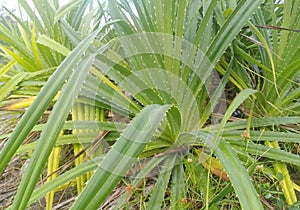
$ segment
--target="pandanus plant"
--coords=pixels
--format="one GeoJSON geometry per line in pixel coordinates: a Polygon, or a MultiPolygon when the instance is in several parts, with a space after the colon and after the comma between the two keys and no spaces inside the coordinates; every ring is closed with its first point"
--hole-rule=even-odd
{"type": "MultiPolygon", "coordinates": [[[[169,207],[173,209],[186,209],[190,194],[186,181],[198,190],[199,201],[195,205],[200,208],[219,208],[218,203],[223,197],[231,192],[237,194],[242,209],[264,209],[250,177],[256,162],[245,161],[245,147],[249,150],[242,138],[237,141],[233,139],[247,129],[277,124],[263,119],[242,120],[238,122],[227,123],[232,114],[246,99],[259,97],[258,91],[244,85],[240,92],[228,106],[224,101],[224,89],[229,79],[234,82],[236,59],[224,53],[231,45],[237,35],[260,5],[262,1],[202,1],[169,0],[163,1],[141,1],[111,0],[108,4],[108,15],[104,24],[88,33],[82,33],[82,28],[88,28],[87,22],[80,23],[81,15],[87,15],[80,6],[78,10],[65,7],[59,10],[54,21],[74,48],[66,57],[44,84],[42,88],[9,137],[0,154],[0,171],[3,171],[18,149],[24,151],[25,146],[20,146],[30,132],[38,129],[42,130],[40,137],[32,146],[33,152],[10,209],[23,209],[49,192],[53,191],[77,178],[77,188],[80,193],[70,209],[98,209],[123,179],[128,184],[125,193],[116,202],[115,209],[126,206],[127,202],[145,179],[155,177],[156,182],[144,198],[141,208],[154,209],[169,207]],[[76,151],[80,154],[83,148],[88,155],[73,168],[36,187],[45,165],[54,147],[65,144],[77,144],[76,151]],[[58,93],[57,99],[46,123],[35,127],[38,121],[58,93]],[[222,190],[215,190],[211,183],[211,173],[227,182],[222,190]],[[103,121],[104,110],[111,110],[114,116],[112,121],[103,121]],[[85,106],[84,115],[75,114],[85,106]],[[71,110],[74,121],[68,120],[71,110]],[[100,144],[100,153],[93,153],[100,144]],[[72,135],[62,131],[72,129],[72,135]],[[222,116],[221,120],[214,116],[222,116]]],[[[258,153],[270,157],[281,154],[280,150],[268,150],[264,147],[259,149],[265,153],[258,153]]],[[[43,44],[53,50],[57,45],[51,46],[51,40],[47,39],[43,44]]],[[[284,160],[289,160],[298,156],[290,154],[284,160]]],[[[299,122],[299,118],[288,118],[294,122],[299,122]]],[[[87,5],[87,1],[82,1],[82,5],[87,5]]],[[[246,52],[247,59],[252,57],[246,52]]],[[[250,29],[256,29],[249,23],[250,29]]],[[[76,5],[77,0],[69,5],[76,5]]]]}
{"type": "MultiPolygon", "coordinates": [[[[300,190],[300,188],[291,177],[288,164],[299,169],[299,156],[296,149],[292,145],[298,144],[299,132],[299,79],[300,57],[299,47],[295,43],[300,39],[299,26],[299,8],[300,1],[285,1],[284,3],[280,1],[266,1],[256,13],[244,29],[240,39],[233,46],[232,51],[235,55],[236,61],[230,79],[241,90],[248,88],[252,88],[258,90],[257,94],[246,102],[244,108],[249,116],[247,125],[244,126],[246,136],[241,137],[239,132],[240,126],[235,131],[231,130],[231,134],[226,133],[226,138],[232,138],[232,144],[236,148],[244,148],[244,143],[235,140],[243,138],[248,142],[245,156],[257,155],[268,158],[272,163],[273,167],[267,164],[263,164],[265,170],[277,180],[288,205],[292,205],[297,203],[297,194],[300,190]],[[287,150],[283,148],[291,148],[287,150]]],[[[228,63],[224,62],[224,65],[228,67],[228,63]]]]}
{"type": "MultiPolygon", "coordinates": [[[[96,8],[94,2],[88,1],[74,1],[64,6],[60,6],[58,1],[33,1],[31,2],[19,0],[18,2],[23,11],[18,17],[8,11],[12,18],[0,24],[1,29],[0,36],[2,41],[1,48],[4,56],[10,61],[1,68],[1,88],[1,114],[6,120],[1,122],[1,127],[15,126],[16,122],[15,117],[24,112],[36,97],[36,96],[45,83],[74,47],[58,23],[58,19],[63,16],[67,19],[69,24],[75,29],[81,32],[84,36],[92,31],[97,27],[104,17],[102,5],[98,2],[96,8]]],[[[78,154],[81,149],[81,144],[67,142],[50,148],[51,153],[48,159],[47,167],[48,181],[57,176],[56,171],[59,165],[61,147],[64,145],[73,144],[74,155],[79,157],[75,160],[75,165],[79,165],[84,157],[84,153],[78,154]]],[[[104,112],[99,108],[85,106],[77,102],[72,108],[72,120],[76,121],[85,119],[100,120],[104,119],[104,112]],[[85,111],[90,114],[84,114],[85,111]]],[[[37,114],[43,119],[39,120],[40,128],[35,128],[33,133],[43,130],[43,124],[47,118],[49,112],[60,93],[59,91],[52,100],[51,105],[48,101],[44,101],[46,104],[43,109],[48,109],[37,114]],[[40,114],[44,113],[42,118],[40,114]]],[[[35,148],[36,142],[32,142],[35,135],[30,135],[25,142],[31,142],[24,147],[19,148],[17,154],[24,154],[29,152],[29,157],[33,148],[35,148]]],[[[52,209],[52,205],[55,191],[51,191],[46,198],[47,209],[52,209]]],[[[85,176],[78,177],[76,183],[79,194],[86,180],[85,176]]],[[[14,150],[20,146],[21,141],[13,143],[14,150]]],[[[2,134],[1,139],[8,137],[9,133],[2,134]]],[[[63,130],[60,134],[61,139],[65,137],[63,130]]],[[[10,155],[4,149],[1,154],[10,155]]],[[[3,158],[1,162],[9,161],[9,159],[3,158]]],[[[80,131],[73,130],[74,135],[80,131]]],[[[74,128],[69,126],[68,130],[74,128]]],[[[43,106],[42,101],[39,105],[43,106]]]]}

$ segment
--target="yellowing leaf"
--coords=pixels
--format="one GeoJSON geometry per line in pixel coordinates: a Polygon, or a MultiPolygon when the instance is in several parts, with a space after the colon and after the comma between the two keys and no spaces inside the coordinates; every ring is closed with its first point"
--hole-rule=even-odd
{"type": "Polygon", "coordinates": [[[203,167],[205,168],[215,175],[226,181],[229,181],[229,179],[221,164],[216,158],[212,157],[207,160],[207,161],[202,163],[203,167]],[[211,161],[210,165],[209,166],[209,161],[211,161]]]}
{"type": "MultiPolygon", "coordinates": [[[[32,103],[35,99],[36,98],[35,96],[31,96],[31,97],[22,98],[16,101],[4,106],[0,107],[0,110],[5,110],[9,111],[20,110],[26,108],[28,108],[32,103]]],[[[60,94],[60,90],[54,98],[53,101],[57,101],[60,94]]]]}
{"type": "Polygon", "coordinates": [[[229,8],[225,10],[224,13],[224,17],[226,18],[230,16],[233,10],[230,8],[229,8]]]}

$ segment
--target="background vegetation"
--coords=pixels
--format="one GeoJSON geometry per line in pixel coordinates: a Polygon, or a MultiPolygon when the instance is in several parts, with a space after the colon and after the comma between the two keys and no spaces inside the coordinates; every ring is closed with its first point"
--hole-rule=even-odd
{"type": "Polygon", "coordinates": [[[0,206],[9,209],[150,209],[299,209],[299,175],[300,159],[299,155],[300,63],[300,1],[248,0],[217,0],[207,1],[167,0],[161,1],[131,0],[112,0],[108,1],[76,0],[61,6],[58,0],[18,0],[24,11],[22,19],[8,11],[0,24],[1,51],[0,88],[1,129],[0,138],[0,159],[1,189],[0,206]]]}

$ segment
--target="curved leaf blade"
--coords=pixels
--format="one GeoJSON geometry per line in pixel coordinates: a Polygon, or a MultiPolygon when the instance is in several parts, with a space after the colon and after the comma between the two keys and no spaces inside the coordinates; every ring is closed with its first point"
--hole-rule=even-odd
{"type": "Polygon", "coordinates": [[[56,189],[64,184],[69,182],[71,180],[75,179],[75,178],[87,173],[97,168],[99,163],[103,160],[103,156],[101,156],[83,163],[75,168],[74,168],[59,176],[36,189],[33,194],[29,201],[29,205],[33,203],[47,194],[47,193],[52,191],[56,189]]]}
{"type": "Polygon", "coordinates": [[[44,129],[41,134],[38,144],[34,151],[27,168],[22,179],[12,206],[13,209],[25,209],[29,201],[30,197],[39,178],[50,154],[54,146],[60,132],[72,106],[74,100],[86,76],[94,58],[94,56],[87,56],[82,61],[77,68],[72,74],[68,82],[64,88],[60,96],[51,113],[44,129]]]}
{"type": "Polygon", "coordinates": [[[118,183],[130,168],[144,148],[164,118],[169,107],[169,105],[162,106],[154,104],[155,105],[150,105],[143,109],[133,120],[124,131],[112,148],[107,154],[97,170],[83,191],[70,209],[85,209],[96,210],[118,183]]]}
{"type": "Polygon", "coordinates": [[[210,148],[214,150],[214,153],[218,158],[229,177],[235,191],[240,201],[241,206],[243,210],[264,209],[259,199],[257,192],[252,184],[248,173],[244,166],[241,163],[241,162],[235,154],[231,147],[229,143],[219,138],[217,139],[218,143],[216,147],[215,136],[211,134],[200,131],[193,133],[206,143],[210,148]]]}
{"type": "Polygon", "coordinates": [[[0,173],[2,172],[23,141],[38,121],[53,99],[57,93],[71,73],[75,64],[79,61],[78,60],[89,46],[91,42],[95,37],[99,31],[97,31],[89,36],[78,45],[63,62],[49,79],[38,95],[35,100],[23,116],[17,125],[3,148],[0,152],[0,160],[1,158],[0,167],[0,173]]]}

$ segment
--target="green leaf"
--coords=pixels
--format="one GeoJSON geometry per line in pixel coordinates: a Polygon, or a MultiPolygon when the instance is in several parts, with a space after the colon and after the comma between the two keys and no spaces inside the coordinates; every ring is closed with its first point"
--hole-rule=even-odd
{"type": "Polygon", "coordinates": [[[242,27],[246,22],[252,15],[253,13],[258,7],[262,2],[262,0],[253,1],[241,0],[230,16],[226,19],[226,21],[222,27],[218,32],[212,43],[209,47],[206,54],[209,58],[212,63],[215,64],[219,59],[224,52],[224,51],[232,41],[233,39],[238,33],[242,27]]]}
{"type": "Polygon", "coordinates": [[[36,41],[35,35],[36,31],[35,32],[35,28],[33,25],[31,36],[31,40],[32,52],[34,56],[34,60],[37,68],[39,69],[43,69],[43,64],[39,53],[38,48],[36,41]]]}
{"type": "MultiPolygon", "coordinates": [[[[272,140],[273,141],[290,143],[292,142],[296,143],[299,142],[300,136],[299,134],[295,133],[282,132],[270,131],[252,131],[251,129],[250,133],[250,137],[251,141],[269,141],[271,138],[272,140]]],[[[222,138],[229,141],[244,141],[244,137],[242,136],[243,130],[235,130],[237,131],[232,130],[230,131],[224,131],[222,134],[222,138]]]]}
{"type": "Polygon", "coordinates": [[[41,44],[50,48],[51,49],[52,49],[65,56],[67,56],[70,52],[70,50],[61,44],[57,42],[49,37],[45,35],[40,35],[37,41],[37,43],[41,44]]]}
{"type": "MultiPolygon", "coordinates": [[[[251,128],[256,128],[269,126],[295,124],[300,123],[300,117],[296,116],[277,116],[273,117],[255,118],[251,118],[251,128]]],[[[246,119],[242,119],[234,122],[228,122],[222,130],[223,131],[231,131],[236,130],[243,129],[247,128],[247,121],[246,119]]],[[[208,131],[215,131],[219,129],[219,125],[212,125],[203,129],[203,130],[208,131]]]]}
{"type": "MultiPolygon", "coordinates": [[[[170,156],[162,156],[160,157],[155,157],[148,160],[147,161],[144,167],[140,170],[136,176],[137,177],[132,177],[134,178],[131,183],[131,184],[134,188],[138,187],[138,186],[144,178],[148,177],[157,167],[163,164],[163,162],[170,156]]],[[[131,197],[132,193],[128,192],[126,192],[119,198],[118,203],[115,207],[114,205],[114,210],[116,210],[120,209],[122,205],[124,205],[128,200],[130,195],[131,197]]],[[[142,160],[143,162],[143,159],[142,160]]]]}
{"type": "Polygon", "coordinates": [[[259,209],[257,210],[264,209],[262,205],[257,194],[256,190],[251,182],[248,172],[237,157],[231,147],[229,143],[226,142],[219,138],[216,140],[213,134],[205,133],[201,131],[193,133],[198,137],[207,144],[217,157],[221,163],[226,172],[229,177],[235,191],[239,199],[242,209],[248,210],[259,209]]]}
{"type": "Polygon", "coordinates": [[[6,66],[1,67],[0,72],[0,79],[4,74],[5,76],[5,73],[9,71],[16,63],[16,61],[14,60],[12,60],[5,65],[6,66]]]}
{"type": "Polygon", "coordinates": [[[178,164],[173,168],[172,175],[172,182],[170,200],[170,205],[171,209],[184,209],[184,205],[182,201],[185,197],[185,184],[184,173],[184,169],[182,164],[178,164]]]}
{"type": "Polygon", "coordinates": [[[28,4],[28,1],[26,0],[19,0],[18,2],[22,8],[23,9],[25,10],[27,16],[30,17],[30,18],[37,26],[38,28],[38,32],[39,31],[43,33],[47,33],[45,31],[45,27],[44,27],[42,22],[40,18],[38,18],[38,14],[37,14],[32,10],[32,6],[28,4]]]}
{"type": "Polygon", "coordinates": [[[93,61],[94,57],[93,55],[91,56],[85,57],[75,70],[72,73],[68,82],[64,88],[50,115],[45,127],[42,132],[40,138],[31,158],[28,166],[24,173],[19,187],[12,206],[13,209],[22,209],[26,207],[36,184],[41,174],[51,152],[55,144],[56,140],[71,109],[74,100],[86,76],[93,61]]]}
{"type": "Polygon", "coordinates": [[[81,4],[82,0],[73,0],[75,1],[71,1],[66,4],[65,4],[62,6],[57,10],[55,15],[54,22],[57,22],[59,20],[66,14],[71,10],[75,8],[81,4]]]}
{"type": "Polygon", "coordinates": [[[3,46],[2,49],[3,51],[9,55],[14,59],[21,65],[22,65],[23,68],[30,72],[33,72],[37,70],[35,66],[32,63],[34,62],[29,59],[27,59],[23,57],[3,46]]]}
{"type": "Polygon", "coordinates": [[[248,97],[257,92],[258,91],[249,88],[244,90],[243,90],[235,97],[230,105],[227,109],[221,122],[218,129],[218,133],[219,135],[221,131],[224,127],[226,123],[232,115],[235,110],[245,101],[248,97]]]}
{"type": "MultiPolygon", "coordinates": [[[[284,162],[295,165],[299,167],[300,167],[300,160],[299,155],[293,154],[289,152],[284,151],[279,149],[272,148],[262,145],[258,144],[248,143],[247,148],[247,150],[249,153],[265,157],[283,162],[284,162]]],[[[245,143],[241,141],[231,141],[230,144],[235,147],[237,147],[240,149],[245,149],[245,143]]]]}
{"type": "Polygon", "coordinates": [[[151,138],[165,116],[168,109],[169,109],[169,105],[159,106],[161,105],[150,105],[143,109],[132,121],[124,131],[108,153],[91,179],[71,208],[72,209],[85,209],[96,210],[118,183],[130,168],[134,162],[136,162],[139,155],[143,150],[147,143],[151,138]]]}
{"type": "Polygon", "coordinates": [[[52,191],[66,183],[67,183],[71,180],[75,179],[75,178],[87,173],[88,172],[96,169],[103,159],[103,157],[101,156],[83,163],[75,168],[72,169],[63,174],[48,182],[43,185],[40,186],[34,191],[32,196],[29,201],[29,205],[33,203],[47,194],[47,193],[52,191]]]}
{"type": "Polygon", "coordinates": [[[171,177],[172,171],[175,165],[177,157],[177,154],[173,155],[169,155],[171,156],[167,158],[162,167],[160,172],[159,173],[158,179],[152,192],[151,191],[151,196],[146,208],[147,209],[151,210],[154,209],[161,209],[165,196],[167,188],[169,182],[171,177]]]}
{"type": "Polygon", "coordinates": [[[76,47],[58,68],[55,72],[49,79],[38,95],[35,100],[23,116],[15,128],[13,132],[4,146],[0,152],[0,160],[1,158],[0,167],[0,173],[2,172],[15,153],[26,137],[40,118],[44,112],[48,107],[59,90],[71,73],[75,65],[86,49],[90,44],[97,34],[97,32],[93,33],[84,40],[76,47]]]}
{"type": "Polygon", "coordinates": [[[23,79],[27,77],[29,75],[26,73],[23,72],[19,73],[14,76],[7,82],[1,87],[0,88],[0,101],[2,101],[8,94],[17,89],[18,84],[23,81],[23,79]]]}

